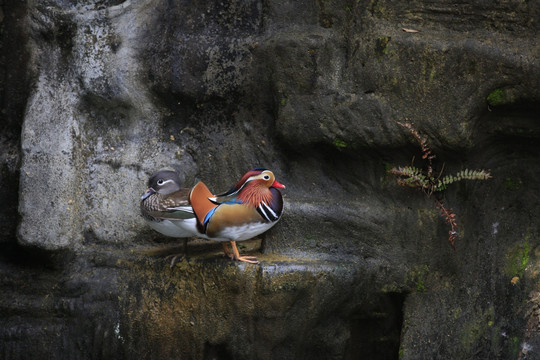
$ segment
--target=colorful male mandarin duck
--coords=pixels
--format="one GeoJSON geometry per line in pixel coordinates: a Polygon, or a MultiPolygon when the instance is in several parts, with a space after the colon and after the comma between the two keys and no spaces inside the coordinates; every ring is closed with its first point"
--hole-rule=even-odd
{"type": "Polygon", "coordinates": [[[190,212],[189,199],[190,188],[182,188],[180,179],[175,171],[163,170],[152,175],[148,181],[148,188],[141,198],[140,207],[142,216],[150,227],[166,236],[180,238],[184,238],[184,252],[183,256],[173,256],[171,263],[172,268],[175,264],[177,259],[182,260],[187,251],[187,238],[193,236],[196,229],[196,221],[195,216],[191,210],[190,212]],[[189,221],[190,218],[192,230],[187,226],[180,226],[180,222],[189,221]],[[170,210],[178,207],[185,207],[186,209],[182,211],[178,211],[170,210]]]}
{"type": "Polygon", "coordinates": [[[240,256],[235,242],[247,240],[260,234],[274,226],[280,218],[283,210],[283,200],[279,189],[286,187],[276,180],[272,172],[264,168],[256,168],[247,172],[232,189],[222,195],[213,195],[202,181],[198,183],[191,190],[181,188],[178,176],[174,171],[161,171],[153,175],[148,182],[148,191],[142,196],[141,207],[143,215],[151,227],[165,235],[178,237],[197,236],[207,239],[223,242],[230,241],[232,249],[232,254],[224,242],[223,247],[226,255],[235,260],[251,263],[258,263],[255,257],[240,256]]]}
{"type": "Polygon", "coordinates": [[[200,182],[194,186],[189,197],[190,203],[197,218],[197,230],[207,238],[212,240],[224,242],[229,240],[232,250],[232,254],[223,242],[223,247],[226,255],[235,260],[251,263],[259,263],[255,257],[240,256],[235,242],[250,239],[266,231],[275,225],[282,215],[283,205],[282,195],[278,189],[282,189],[286,187],[278,182],[272,172],[264,168],[256,168],[249,171],[239,180],[237,184],[226,193],[219,195],[212,195],[204,183],[200,182]]]}

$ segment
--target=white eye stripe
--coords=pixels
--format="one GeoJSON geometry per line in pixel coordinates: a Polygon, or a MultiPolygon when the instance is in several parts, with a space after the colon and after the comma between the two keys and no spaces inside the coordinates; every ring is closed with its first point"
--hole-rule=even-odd
{"type": "Polygon", "coordinates": [[[246,183],[250,181],[259,179],[268,180],[270,179],[270,175],[267,173],[263,173],[264,175],[260,174],[249,177],[245,182],[246,183]],[[262,175],[262,177],[260,176],[262,175]]]}
{"type": "Polygon", "coordinates": [[[167,180],[163,180],[161,179],[157,181],[157,184],[160,186],[162,186],[168,183],[173,183],[175,182],[171,179],[167,180]]]}

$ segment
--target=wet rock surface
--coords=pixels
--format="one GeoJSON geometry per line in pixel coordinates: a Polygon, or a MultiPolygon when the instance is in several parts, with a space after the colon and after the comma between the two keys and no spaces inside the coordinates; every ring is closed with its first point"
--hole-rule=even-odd
{"type": "Polygon", "coordinates": [[[369,358],[378,359],[537,358],[540,350],[539,225],[540,92],[538,3],[501,1],[464,4],[449,0],[436,3],[387,1],[359,3],[328,1],[307,4],[292,2],[106,2],[3,2],[1,10],[0,202],[0,352],[2,358],[142,359],[369,358]],[[227,190],[248,168],[261,165],[271,168],[286,188],[284,219],[260,239],[247,242],[241,250],[258,256],[260,265],[238,264],[222,257],[219,244],[190,241],[188,258],[171,269],[165,256],[181,250],[180,242],[152,232],[138,215],[138,202],[149,174],[165,166],[177,170],[188,187],[201,179],[217,192],[227,190]],[[437,156],[434,165],[449,175],[463,169],[491,169],[492,180],[452,184],[444,193],[444,201],[458,216],[459,231],[455,252],[447,242],[448,229],[431,199],[417,191],[397,186],[388,168],[421,160],[418,144],[397,122],[408,119],[427,137],[437,156]]]}

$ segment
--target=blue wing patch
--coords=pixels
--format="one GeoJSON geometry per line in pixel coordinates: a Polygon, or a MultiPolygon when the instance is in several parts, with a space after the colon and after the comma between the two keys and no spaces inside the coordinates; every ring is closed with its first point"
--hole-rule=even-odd
{"type": "Polygon", "coordinates": [[[213,207],[215,208],[211,209],[205,217],[204,220],[204,226],[208,226],[207,225],[210,219],[213,215],[215,212],[217,208],[218,207],[213,207]]]}

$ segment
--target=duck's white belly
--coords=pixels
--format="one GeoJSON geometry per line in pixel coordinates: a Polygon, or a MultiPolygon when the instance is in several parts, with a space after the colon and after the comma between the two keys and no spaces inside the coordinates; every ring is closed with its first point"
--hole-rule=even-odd
{"type": "MultiPolygon", "coordinates": [[[[148,225],[160,233],[166,236],[180,238],[191,237],[195,235],[192,231],[188,230],[189,228],[188,224],[184,224],[187,226],[180,226],[179,222],[185,222],[185,220],[180,221],[176,221],[164,220],[158,222],[152,221],[147,220],[148,225]]],[[[195,232],[195,225],[193,225],[193,229],[195,232]]]]}
{"type": "Polygon", "coordinates": [[[220,231],[216,237],[212,237],[211,239],[217,241],[241,241],[250,239],[268,230],[278,222],[267,223],[269,222],[258,222],[256,223],[252,223],[236,226],[228,227],[220,231]]]}
{"type": "Polygon", "coordinates": [[[228,227],[222,230],[215,236],[211,238],[204,234],[200,234],[197,230],[195,217],[190,219],[178,220],[173,221],[169,220],[163,220],[158,222],[154,221],[146,221],[150,227],[166,236],[180,238],[192,237],[197,236],[203,238],[221,242],[228,241],[242,241],[250,239],[265,232],[275,225],[278,222],[267,223],[269,222],[260,222],[228,227]]]}

